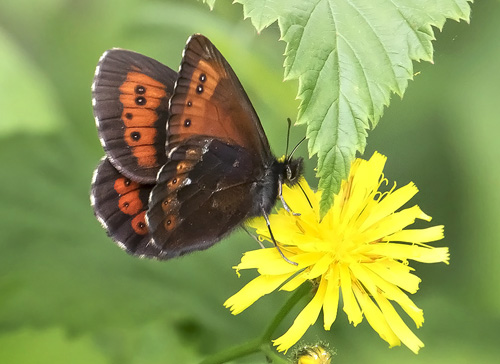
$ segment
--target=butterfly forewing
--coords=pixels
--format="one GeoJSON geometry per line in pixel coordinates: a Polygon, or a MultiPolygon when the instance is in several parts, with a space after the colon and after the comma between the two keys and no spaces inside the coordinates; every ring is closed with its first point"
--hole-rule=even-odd
{"type": "Polygon", "coordinates": [[[168,150],[172,149],[194,135],[204,135],[219,139],[245,148],[254,155],[257,160],[268,162],[271,157],[268,142],[257,115],[236,75],[222,55],[208,39],[201,35],[194,35],[188,41],[180,67],[179,74],[174,93],[170,102],[170,109],[171,115],[168,126],[168,150]]]}
{"type": "Polygon", "coordinates": [[[232,231],[249,213],[248,207],[252,205],[252,172],[254,168],[252,156],[244,149],[235,145],[231,145],[216,139],[208,139],[200,137],[192,137],[172,152],[169,160],[158,176],[157,184],[152,191],[147,218],[155,244],[164,251],[167,259],[195,250],[206,249],[232,231]]]}
{"type": "Polygon", "coordinates": [[[153,257],[161,257],[161,251],[151,243],[151,237],[146,223],[145,216],[148,206],[148,199],[153,186],[140,184],[119,173],[113,166],[108,159],[104,157],[94,173],[94,178],[92,183],[91,200],[96,216],[108,233],[121,248],[134,255],[153,257]]]}
{"type": "Polygon", "coordinates": [[[153,183],[160,168],[166,161],[165,145],[166,139],[166,125],[168,118],[168,100],[171,96],[177,75],[175,71],[148,57],[130,51],[114,49],[106,52],[102,57],[97,67],[92,88],[94,113],[100,139],[108,157],[112,163],[120,172],[133,180],[143,183],[153,183]]]}

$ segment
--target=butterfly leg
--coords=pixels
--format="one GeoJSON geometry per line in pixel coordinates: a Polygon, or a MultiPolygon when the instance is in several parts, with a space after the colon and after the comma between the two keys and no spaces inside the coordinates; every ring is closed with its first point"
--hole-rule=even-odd
{"type": "Polygon", "coordinates": [[[266,221],[266,225],[267,225],[270,236],[275,246],[283,259],[287,262],[293,265],[297,266],[299,264],[297,263],[292,261],[287,258],[283,253],[277,244],[277,243],[272,232],[269,219],[267,214],[264,208],[262,206],[261,208],[262,212],[264,217],[266,221]]]}
{"type": "Polygon", "coordinates": [[[241,226],[245,232],[255,240],[256,240],[258,244],[259,244],[262,249],[265,249],[265,247],[259,239],[249,232],[247,228],[243,225],[241,225],[241,226]]]}
{"type": "Polygon", "coordinates": [[[295,216],[300,216],[301,214],[292,211],[284,199],[282,192],[282,186],[283,184],[281,178],[278,181],[278,194],[285,210],[295,216]]]}

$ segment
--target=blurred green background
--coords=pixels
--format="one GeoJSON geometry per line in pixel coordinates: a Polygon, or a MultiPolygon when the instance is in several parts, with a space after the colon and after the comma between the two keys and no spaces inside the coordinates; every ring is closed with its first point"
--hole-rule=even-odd
{"type": "MultiPolygon", "coordinates": [[[[248,20],[242,21],[242,7],[218,0],[214,11],[197,1],[77,0],[0,1],[0,252],[0,363],[195,363],[205,356],[258,335],[287,298],[286,292],[266,297],[238,316],[232,316],[221,304],[253,276],[250,272],[238,279],[231,267],[238,263],[243,251],[256,248],[254,241],[240,231],[211,249],[165,263],[135,259],[122,252],[110,240],[93,216],[88,197],[92,172],[103,152],[98,140],[91,109],[90,87],[96,63],[103,51],[113,47],[129,48],[157,59],[177,70],[186,38],[197,31],[206,35],[215,43],[235,69],[259,113],[276,155],[283,154],[286,135],[286,117],[294,118],[298,104],[295,100],[296,83],[282,83],[284,42],[278,42],[279,32],[275,25],[257,35],[248,20]]],[[[366,158],[376,149],[389,157],[385,176],[401,185],[413,180],[422,191],[412,200],[434,218],[433,223],[446,225],[446,239],[438,244],[451,247],[451,265],[412,264],[423,281],[419,292],[411,298],[425,311],[426,324],[416,332],[426,345],[417,356],[404,347],[389,349],[365,321],[354,329],[342,311],[330,332],[324,332],[321,323],[307,333],[303,342],[327,341],[337,352],[335,363],[498,363],[500,333],[500,171],[499,164],[500,28],[500,3],[485,0],[474,5],[471,24],[447,22],[442,33],[437,33],[435,64],[415,63],[415,72],[419,71],[402,100],[394,97],[379,126],[369,136],[366,158]]],[[[308,162],[307,178],[313,182],[315,159],[308,162]]],[[[264,357],[257,355],[240,362],[265,363],[264,357]]],[[[292,130],[294,142],[304,134],[303,126],[292,130]]],[[[292,321],[292,315],[275,335],[282,334],[292,321]]],[[[299,153],[305,157],[306,149],[302,146],[299,153]]]]}

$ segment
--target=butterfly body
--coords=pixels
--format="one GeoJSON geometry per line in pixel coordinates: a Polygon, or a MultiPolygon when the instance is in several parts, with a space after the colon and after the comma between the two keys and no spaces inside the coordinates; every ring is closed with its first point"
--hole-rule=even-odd
{"type": "Polygon", "coordinates": [[[238,79],[225,59],[207,38],[196,34],[188,40],[178,74],[157,62],[141,55],[123,50],[112,50],[103,56],[98,66],[93,86],[94,112],[100,138],[106,152],[106,157],[96,171],[92,186],[92,205],[97,216],[110,235],[123,248],[135,255],[167,259],[212,246],[248,218],[268,214],[276,202],[282,183],[294,184],[301,172],[302,159],[279,161],[272,155],[267,139],[256,113],[238,79]]]}

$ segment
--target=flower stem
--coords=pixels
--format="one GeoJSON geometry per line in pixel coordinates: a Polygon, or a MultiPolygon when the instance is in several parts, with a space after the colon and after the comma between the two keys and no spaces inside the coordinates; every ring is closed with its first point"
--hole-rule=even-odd
{"type": "Polygon", "coordinates": [[[261,351],[265,354],[267,358],[269,363],[276,364],[290,364],[289,360],[288,360],[281,355],[280,355],[271,347],[270,343],[266,343],[268,344],[263,344],[261,347],[261,351]]]}
{"type": "Polygon", "coordinates": [[[259,338],[234,346],[214,354],[203,360],[200,364],[220,364],[225,363],[231,360],[243,357],[250,354],[258,352],[262,349],[260,348],[261,342],[259,338]]]}
{"type": "Polygon", "coordinates": [[[288,300],[277,314],[273,320],[261,336],[245,343],[234,346],[206,358],[199,364],[220,364],[255,353],[260,352],[264,353],[273,364],[285,364],[289,363],[286,359],[276,353],[276,352],[271,346],[271,336],[279,325],[291,310],[300,300],[303,297],[311,291],[311,285],[307,282],[300,286],[288,300]]]}
{"type": "Polygon", "coordinates": [[[283,320],[290,311],[298,302],[303,297],[311,291],[311,286],[309,282],[305,282],[305,283],[295,290],[294,294],[288,299],[281,309],[277,314],[264,333],[261,338],[261,342],[270,342],[272,335],[278,326],[283,320]]]}

